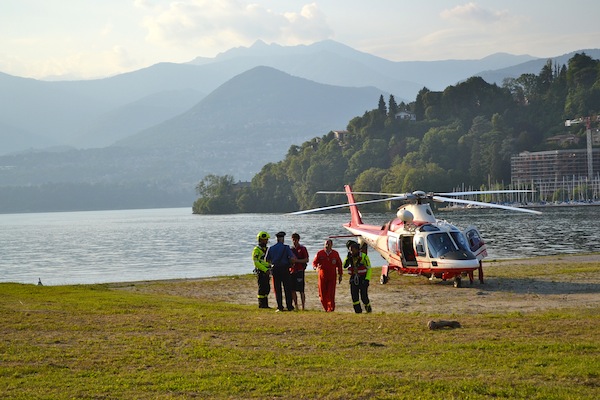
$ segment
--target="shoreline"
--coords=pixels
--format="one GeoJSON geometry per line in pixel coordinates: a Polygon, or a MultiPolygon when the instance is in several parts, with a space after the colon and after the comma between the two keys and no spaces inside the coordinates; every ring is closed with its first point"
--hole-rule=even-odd
{"type": "MultiPolygon", "coordinates": [[[[378,279],[370,285],[369,296],[375,313],[413,313],[427,315],[493,314],[511,312],[530,312],[557,309],[600,307],[600,252],[587,254],[557,255],[507,260],[490,260],[484,263],[484,284],[479,283],[477,273],[471,285],[466,278],[461,288],[454,288],[452,281],[430,280],[422,276],[414,277],[392,273],[388,284],[380,285],[378,276],[380,267],[375,267],[374,276],[378,279]]],[[[212,277],[105,283],[109,290],[123,290],[146,294],[177,296],[205,301],[257,307],[256,280],[252,274],[212,277]]],[[[317,274],[310,271],[306,276],[306,310],[311,311],[322,311],[318,293],[317,274]]],[[[353,313],[347,278],[345,274],[342,283],[336,286],[336,312],[353,313]]],[[[272,307],[276,304],[272,287],[268,303],[272,307]]]]}
{"type": "MultiPolygon", "coordinates": [[[[561,263],[574,262],[596,262],[600,263],[600,252],[596,253],[581,253],[561,254],[523,258],[507,259],[483,259],[483,268],[487,267],[502,265],[537,265],[548,261],[552,261],[561,263]]],[[[127,281],[117,281],[101,283],[82,284],[85,285],[123,285],[153,283],[179,283],[193,281],[206,281],[224,279],[230,279],[247,276],[252,276],[252,273],[244,273],[246,274],[226,275],[221,275],[206,277],[174,278],[127,281]]],[[[383,266],[379,265],[372,268],[379,270],[383,266]]],[[[306,271],[309,275],[314,271],[307,269],[306,271]]]]}
{"type": "MultiPolygon", "coordinates": [[[[496,265],[535,265],[546,262],[550,260],[556,262],[593,262],[595,261],[600,262],[600,252],[595,253],[571,253],[557,254],[542,256],[537,256],[522,258],[499,259],[495,258],[483,260],[484,268],[496,265]],[[566,258],[570,260],[563,260],[566,258]]],[[[228,279],[254,275],[250,272],[241,274],[189,277],[146,279],[139,279],[119,281],[112,281],[90,282],[79,283],[45,284],[42,279],[43,286],[66,286],[81,285],[85,286],[96,285],[124,286],[157,283],[180,283],[194,281],[228,279]]],[[[13,284],[36,285],[37,281],[26,282],[16,281],[0,281],[0,284],[13,284]]],[[[373,268],[379,270],[383,265],[374,265],[373,268]]],[[[306,272],[310,275],[314,270],[308,268],[306,272]]]]}

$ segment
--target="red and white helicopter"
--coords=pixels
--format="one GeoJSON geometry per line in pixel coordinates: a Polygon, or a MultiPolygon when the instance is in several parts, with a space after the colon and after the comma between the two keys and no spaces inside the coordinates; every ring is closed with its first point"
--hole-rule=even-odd
{"type": "Polygon", "coordinates": [[[351,221],[343,225],[358,241],[366,249],[366,245],[370,246],[378,252],[389,264],[382,267],[380,283],[388,283],[390,270],[395,270],[402,274],[423,275],[433,280],[435,278],[445,280],[454,279],[454,287],[461,287],[461,276],[468,276],[472,284],[474,271],[478,269],[480,282],[483,283],[482,259],[487,256],[486,246],[478,230],[474,227],[470,227],[463,231],[444,220],[435,219],[429,201],[458,203],[486,207],[498,208],[536,214],[542,214],[538,211],[496,204],[449,197],[479,194],[530,192],[525,190],[476,191],[443,193],[427,193],[420,191],[403,194],[364,192],[352,192],[350,185],[345,185],[345,192],[317,192],[325,194],[347,194],[348,203],[294,212],[294,215],[346,207],[350,207],[351,221]],[[363,223],[358,205],[393,200],[406,202],[399,207],[395,218],[381,225],[371,225],[363,223]],[[389,196],[385,198],[356,202],[354,198],[354,194],[389,196]]]}

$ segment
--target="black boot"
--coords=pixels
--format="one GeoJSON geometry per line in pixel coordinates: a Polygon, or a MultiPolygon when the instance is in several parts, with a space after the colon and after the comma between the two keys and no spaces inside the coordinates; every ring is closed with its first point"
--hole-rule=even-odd
{"type": "Polygon", "coordinates": [[[355,313],[362,313],[362,309],[360,304],[357,304],[353,305],[355,313]]]}
{"type": "Polygon", "coordinates": [[[372,311],[372,309],[370,303],[365,305],[365,309],[367,313],[371,313],[372,311]]]}
{"type": "Polygon", "coordinates": [[[267,309],[271,307],[268,306],[268,298],[264,297],[265,298],[259,298],[258,300],[259,304],[259,308],[263,308],[267,309]]]}

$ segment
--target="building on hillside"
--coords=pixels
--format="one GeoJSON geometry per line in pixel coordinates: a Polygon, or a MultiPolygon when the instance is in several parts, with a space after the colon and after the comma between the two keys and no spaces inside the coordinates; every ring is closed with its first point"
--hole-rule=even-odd
{"type": "Polygon", "coordinates": [[[333,133],[335,138],[340,142],[344,143],[349,132],[346,130],[334,130],[333,133]]]}
{"type": "Polygon", "coordinates": [[[551,137],[545,140],[549,144],[551,144],[561,146],[566,146],[575,144],[575,145],[579,144],[580,138],[580,137],[574,134],[564,134],[560,135],[556,135],[551,137]]]}
{"type": "MultiPolygon", "coordinates": [[[[534,186],[538,192],[540,200],[551,201],[554,195],[558,191],[565,193],[581,193],[584,188],[586,192],[591,192],[594,199],[598,199],[600,192],[600,148],[592,149],[592,155],[593,176],[589,177],[588,168],[587,149],[557,150],[534,152],[522,152],[511,157],[511,183],[514,188],[534,186]]],[[[571,195],[569,200],[580,200],[571,195]]]]}
{"type": "Polygon", "coordinates": [[[400,111],[395,114],[395,119],[398,119],[412,121],[416,121],[416,114],[408,111],[400,111]]]}

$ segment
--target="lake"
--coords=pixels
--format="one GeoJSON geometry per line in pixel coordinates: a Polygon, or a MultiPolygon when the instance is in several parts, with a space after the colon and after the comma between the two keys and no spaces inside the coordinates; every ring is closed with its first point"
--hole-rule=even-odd
{"type": "MultiPolygon", "coordinates": [[[[325,239],[331,235],[346,235],[347,231],[340,226],[350,218],[347,213],[326,214],[322,213],[295,216],[276,214],[243,214],[208,216],[191,214],[191,208],[15,214],[0,214],[0,282],[37,283],[39,278],[46,285],[79,284],[237,275],[251,273],[252,269],[251,253],[258,231],[267,230],[273,238],[269,244],[275,243],[274,234],[279,230],[287,231],[286,243],[291,244],[291,232],[298,232],[311,257],[321,248],[325,239]]],[[[600,251],[600,234],[597,223],[600,207],[594,206],[544,208],[542,216],[491,209],[477,209],[437,212],[436,216],[463,228],[472,225],[478,227],[488,246],[489,259],[505,259],[544,255],[585,253],[600,251]]],[[[365,223],[382,224],[390,219],[390,214],[367,213],[362,217],[365,223]]],[[[346,238],[334,239],[334,247],[344,256],[346,238]]],[[[369,252],[374,266],[383,265],[383,259],[374,252],[369,252]]]]}

